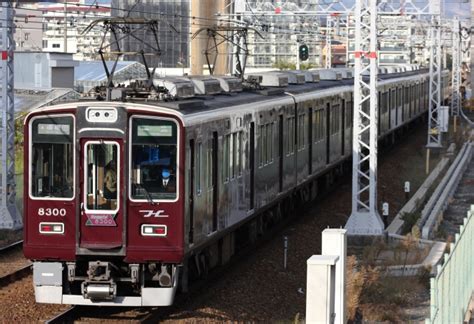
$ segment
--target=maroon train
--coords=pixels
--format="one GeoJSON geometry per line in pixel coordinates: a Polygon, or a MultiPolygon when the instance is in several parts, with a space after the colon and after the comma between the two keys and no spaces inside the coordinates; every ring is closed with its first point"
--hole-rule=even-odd
{"type": "MultiPolygon", "coordinates": [[[[24,255],[34,261],[34,287],[37,302],[94,305],[157,306],[172,304],[178,284],[186,287],[189,276],[198,276],[214,266],[226,262],[243,241],[251,240],[284,215],[298,202],[312,198],[324,189],[345,161],[351,161],[353,80],[328,80],[287,86],[285,91],[246,91],[236,94],[166,102],[84,101],[60,104],[32,111],[25,120],[24,255]]],[[[428,75],[425,70],[392,74],[379,82],[380,102],[380,138],[396,132],[425,113],[428,102],[428,75]]]]}

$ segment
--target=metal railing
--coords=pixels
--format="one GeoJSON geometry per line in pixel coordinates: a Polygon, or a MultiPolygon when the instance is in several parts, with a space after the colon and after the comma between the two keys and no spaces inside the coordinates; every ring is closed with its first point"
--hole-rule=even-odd
{"type": "Polygon", "coordinates": [[[431,288],[430,293],[430,318],[426,318],[426,323],[462,323],[467,312],[474,286],[474,253],[472,253],[474,246],[474,223],[473,219],[474,209],[474,205],[471,205],[471,209],[467,212],[467,216],[460,227],[459,233],[455,235],[455,241],[451,246],[450,253],[445,253],[443,265],[437,265],[436,277],[432,278],[430,284],[431,288]]]}
{"type": "Polygon", "coordinates": [[[464,144],[460,151],[428,202],[423,209],[419,222],[420,228],[422,225],[422,237],[425,239],[429,239],[436,230],[442,218],[444,210],[448,207],[449,200],[453,195],[472,157],[472,146],[469,142],[464,144]]]}

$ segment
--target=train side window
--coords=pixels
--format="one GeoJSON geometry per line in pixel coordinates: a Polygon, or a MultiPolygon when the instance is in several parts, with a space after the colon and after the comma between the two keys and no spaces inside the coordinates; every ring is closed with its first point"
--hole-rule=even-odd
{"type": "Polygon", "coordinates": [[[228,183],[229,179],[229,169],[230,149],[230,134],[228,134],[224,136],[223,155],[223,160],[222,158],[223,166],[222,168],[223,172],[223,181],[228,183]]]}
{"type": "Polygon", "coordinates": [[[325,131],[324,124],[324,111],[320,109],[318,110],[316,110],[314,116],[315,114],[315,142],[318,142],[322,140],[324,136],[324,129],[325,131]]]}
{"type": "Polygon", "coordinates": [[[238,150],[238,137],[237,139],[238,134],[237,132],[232,134],[232,150],[233,154],[232,155],[233,159],[232,164],[232,168],[231,177],[234,178],[236,177],[237,173],[237,155],[239,154],[237,150],[238,150]]]}
{"type": "Polygon", "coordinates": [[[393,89],[392,88],[390,97],[391,103],[391,109],[395,109],[397,101],[396,95],[396,91],[397,90],[393,89]]]}
{"type": "Polygon", "coordinates": [[[212,189],[213,187],[213,181],[212,183],[213,175],[213,169],[212,165],[213,151],[213,141],[214,140],[210,139],[207,144],[207,148],[206,165],[206,177],[208,182],[207,185],[208,189],[212,189]]]}
{"type": "Polygon", "coordinates": [[[238,176],[240,176],[242,175],[243,165],[243,158],[242,158],[244,154],[243,139],[243,131],[239,131],[241,132],[238,132],[238,152],[237,156],[238,166],[238,176]]]}
{"type": "Polygon", "coordinates": [[[337,133],[339,129],[340,121],[340,104],[335,104],[337,105],[333,105],[331,109],[330,120],[330,134],[333,135],[337,133]]]}
{"type": "Polygon", "coordinates": [[[196,153],[196,170],[195,174],[196,180],[196,192],[198,195],[201,194],[202,190],[201,178],[202,158],[202,144],[200,141],[197,146],[196,153]]]}
{"type": "Polygon", "coordinates": [[[352,112],[351,105],[352,107],[352,102],[348,102],[346,103],[345,112],[345,128],[350,128],[352,125],[353,120],[352,119],[352,112]]]}
{"type": "Polygon", "coordinates": [[[74,126],[73,117],[59,116],[57,117],[36,118],[31,121],[30,172],[30,196],[37,198],[44,198],[49,197],[68,199],[72,198],[74,194],[74,174],[75,170],[74,163],[74,157],[75,153],[73,148],[74,138],[74,126]]]}
{"type": "Polygon", "coordinates": [[[294,116],[292,117],[288,117],[287,122],[288,135],[287,138],[288,142],[287,143],[287,155],[290,155],[294,153],[295,147],[295,118],[294,116]]]}
{"type": "Polygon", "coordinates": [[[236,139],[235,137],[235,133],[231,133],[233,134],[229,134],[229,152],[230,150],[229,159],[229,171],[230,179],[233,179],[235,176],[235,167],[234,163],[235,155],[235,148],[236,150],[235,143],[236,139]]]}
{"type": "Polygon", "coordinates": [[[264,163],[265,165],[266,157],[265,159],[266,151],[266,129],[265,125],[260,125],[259,128],[259,167],[263,167],[264,163]]]}
{"type": "Polygon", "coordinates": [[[267,150],[266,155],[266,163],[269,164],[273,162],[273,123],[270,123],[266,125],[266,137],[267,141],[266,150],[267,150]]]}
{"type": "Polygon", "coordinates": [[[382,98],[381,102],[382,106],[382,113],[386,113],[388,110],[388,92],[383,92],[382,94],[382,98]]]}

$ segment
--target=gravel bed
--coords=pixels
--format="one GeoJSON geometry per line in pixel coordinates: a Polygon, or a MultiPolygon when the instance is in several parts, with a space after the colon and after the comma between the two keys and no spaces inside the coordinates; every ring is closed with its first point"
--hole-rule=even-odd
{"type": "Polygon", "coordinates": [[[31,275],[23,279],[15,282],[1,289],[0,290],[0,323],[30,323],[43,322],[62,310],[64,310],[69,307],[66,305],[54,305],[38,304],[35,302],[33,288],[32,276],[31,275]]]}
{"type": "MultiPolygon", "coordinates": [[[[216,282],[210,282],[205,289],[200,292],[198,299],[188,300],[172,308],[171,315],[161,319],[165,322],[177,321],[184,322],[229,321],[262,321],[267,322],[300,320],[304,318],[305,310],[306,262],[311,255],[321,253],[321,231],[328,227],[340,227],[344,225],[350,213],[351,203],[351,178],[348,174],[346,181],[329,196],[304,213],[278,236],[263,245],[247,258],[231,269],[216,282]],[[283,236],[287,236],[289,241],[288,270],[283,270],[283,236]]],[[[392,218],[405,201],[403,186],[404,180],[411,180],[413,193],[424,180],[424,161],[424,146],[426,142],[426,127],[420,127],[417,131],[385,155],[379,162],[379,201],[389,201],[392,218]]],[[[35,304],[31,276],[8,286],[0,291],[0,307],[1,321],[20,320],[30,322],[49,318],[68,306],[35,304]]],[[[137,310],[114,315],[110,321],[101,320],[101,322],[115,322],[121,319],[127,322],[132,321],[134,314],[139,318],[137,310]]],[[[159,314],[161,309],[153,310],[159,314]]],[[[83,318],[80,322],[89,322],[83,318]]]]}
{"type": "Polygon", "coordinates": [[[19,269],[24,267],[32,263],[24,257],[21,249],[15,249],[4,254],[0,254],[0,277],[3,277],[14,272],[19,269]]]}

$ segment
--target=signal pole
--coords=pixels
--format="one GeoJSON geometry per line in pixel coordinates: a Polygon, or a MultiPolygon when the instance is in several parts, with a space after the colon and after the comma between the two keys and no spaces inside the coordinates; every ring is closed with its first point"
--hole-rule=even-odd
{"type": "Polygon", "coordinates": [[[1,173],[0,177],[1,181],[0,188],[0,228],[5,229],[17,229],[22,227],[22,222],[21,217],[17,212],[15,201],[16,196],[15,173],[15,160],[14,137],[15,131],[14,126],[14,89],[13,58],[15,42],[13,36],[13,19],[14,13],[12,1],[3,2],[3,6],[0,9],[0,21],[1,29],[0,33],[1,59],[0,69],[1,87],[0,96],[2,113],[1,114],[1,173]]]}

